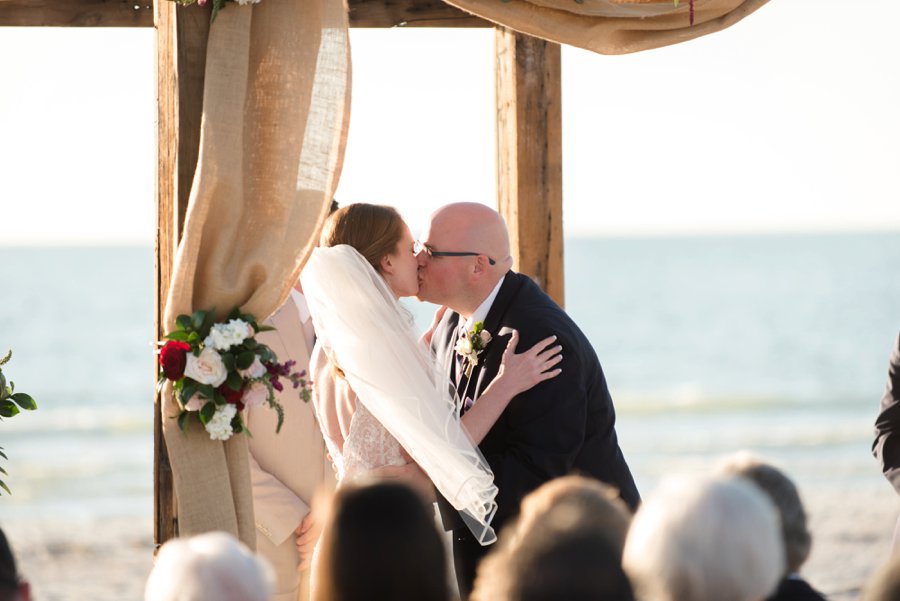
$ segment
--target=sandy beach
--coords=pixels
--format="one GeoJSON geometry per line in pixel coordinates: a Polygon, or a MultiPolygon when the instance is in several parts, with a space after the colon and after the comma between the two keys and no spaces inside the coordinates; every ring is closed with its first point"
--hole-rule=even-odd
{"type": "MultiPolygon", "coordinates": [[[[2,523],[3,527],[15,548],[22,570],[31,582],[35,601],[140,601],[143,597],[143,586],[152,564],[152,525],[149,520],[133,520],[117,518],[104,521],[62,524],[51,521],[27,523],[2,523]]],[[[887,557],[894,525],[900,510],[900,500],[886,483],[873,482],[872,486],[841,491],[815,488],[803,491],[814,537],[813,552],[803,571],[808,580],[832,600],[847,601],[859,598],[860,589],[873,570],[887,557]]]]}

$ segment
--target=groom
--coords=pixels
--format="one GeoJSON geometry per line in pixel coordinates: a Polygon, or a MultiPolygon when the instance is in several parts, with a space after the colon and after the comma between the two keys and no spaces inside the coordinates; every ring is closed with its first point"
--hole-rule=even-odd
{"type": "MultiPolygon", "coordinates": [[[[550,335],[556,335],[562,347],[561,374],[515,397],[479,446],[492,470],[499,490],[493,527],[498,531],[506,521],[517,513],[522,497],[545,482],[573,472],[591,476],[617,487],[623,500],[634,510],[641,499],[617,441],[614,409],[601,366],[591,344],[570,317],[528,277],[512,271],[508,232],[500,214],[478,203],[458,203],[445,206],[434,213],[423,236],[419,256],[419,299],[448,307],[431,340],[439,362],[443,362],[465,406],[470,406],[496,375],[509,337],[504,328],[517,329],[520,334],[519,349],[526,349],[550,335]],[[493,338],[477,356],[477,363],[467,378],[464,358],[454,351],[458,338],[471,332],[478,321],[493,338]]],[[[445,528],[453,531],[453,552],[457,578],[463,600],[470,594],[478,561],[488,551],[473,538],[456,513],[446,502],[439,501],[445,528]]]]}

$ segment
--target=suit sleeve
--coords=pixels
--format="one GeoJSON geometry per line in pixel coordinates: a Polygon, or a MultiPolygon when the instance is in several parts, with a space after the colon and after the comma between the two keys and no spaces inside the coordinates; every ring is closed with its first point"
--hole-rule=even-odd
{"type": "MultiPolygon", "coordinates": [[[[587,367],[573,337],[557,330],[558,339],[562,347],[561,375],[541,383],[514,398],[501,419],[506,421],[503,440],[491,440],[488,447],[482,449],[495,474],[495,481],[498,487],[498,517],[501,521],[517,511],[519,502],[523,496],[543,483],[571,471],[585,436],[588,407],[588,392],[582,372],[587,367]]],[[[521,340],[519,347],[520,352],[553,333],[552,329],[545,327],[540,331],[520,329],[521,340]]]]}
{"type": "Polygon", "coordinates": [[[875,423],[875,439],[873,445],[873,452],[880,462],[885,476],[900,494],[900,337],[899,335],[890,357],[888,372],[888,379],[881,402],[881,411],[875,423]]]}
{"type": "Polygon", "coordinates": [[[249,462],[255,517],[257,530],[263,534],[276,546],[282,544],[296,529],[309,511],[309,506],[275,476],[262,469],[250,453],[249,462]]]}

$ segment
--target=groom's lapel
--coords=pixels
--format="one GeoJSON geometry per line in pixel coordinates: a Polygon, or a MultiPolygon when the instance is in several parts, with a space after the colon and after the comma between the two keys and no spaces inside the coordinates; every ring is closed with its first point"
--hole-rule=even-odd
{"type": "MultiPolygon", "coordinates": [[[[483,369],[488,356],[499,352],[501,356],[509,337],[504,336],[502,340],[498,340],[501,325],[509,307],[522,286],[522,275],[510,271],[504,276],[504,280],[492,305],[484,321],[484,329],[491,334],[492,339],[479,358],[479,363],[473,370],[470,380],[476,383],[474,389],[470,386],[467,394],[476,400],[483,389],[483,380],[488,376],[491,381],[496,374],[496,369],[488,370],[483,369]]],[[[461,392],[468,383],[464,377],[461,381],[461,392]]]]}

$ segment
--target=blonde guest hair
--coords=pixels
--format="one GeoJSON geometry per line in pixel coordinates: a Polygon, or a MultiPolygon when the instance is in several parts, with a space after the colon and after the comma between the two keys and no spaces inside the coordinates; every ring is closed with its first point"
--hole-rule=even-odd
{"type": "Polygon", "coordinates": [[[727,474],[743,477],[749,480],[766,494],[780,513],[782,537],[785,548],[785,573],[797,572],[808,557],[811,550],[812,538],[807,526],[807,517],[797,487],[785,474],[772,465],[746,452],[740,452],[726,458],[720,465],[720,471],[727,474]]]}
{"type": "Polygon", "coordinates": [[[502,531],[497,547],[479,564],[470,601],[520,601],[526,599],[559,598],[559,587],[571,587],[566,592],[574,599],[578,593],[593,598],[599,595],[606,599],[628,599],[632,593],[620,568],[622,551],[632,514],[618,496],[617,490],[595,479],[572,475],[551,480],[530,493],[522,500],[519,517],[502,531]],[[589,566],[581,565],[570,556],[578,557],[590,554],[589,566]]]}
{"type": "Polygon", "coordinates": [[[187,538],[171,539],[160,548],[156,561],[145,587],[145,601],[268,601],[271,597],[275,575],[266,561],[254,554],[234,537],[224,532],[212,532],[187,538]]]}
{"type": "Polygon", "coordinates": [[[719,477],[715,478],[680,478],[667,480],[646,500],[636,514],[626,541],[623,557],[623,565],[635,588],[636,596],[644,601],[762,601],[774,590],[783,573],[784,555],[778,515],[772,504],[759,489],[740,477],[719,477]]]}

